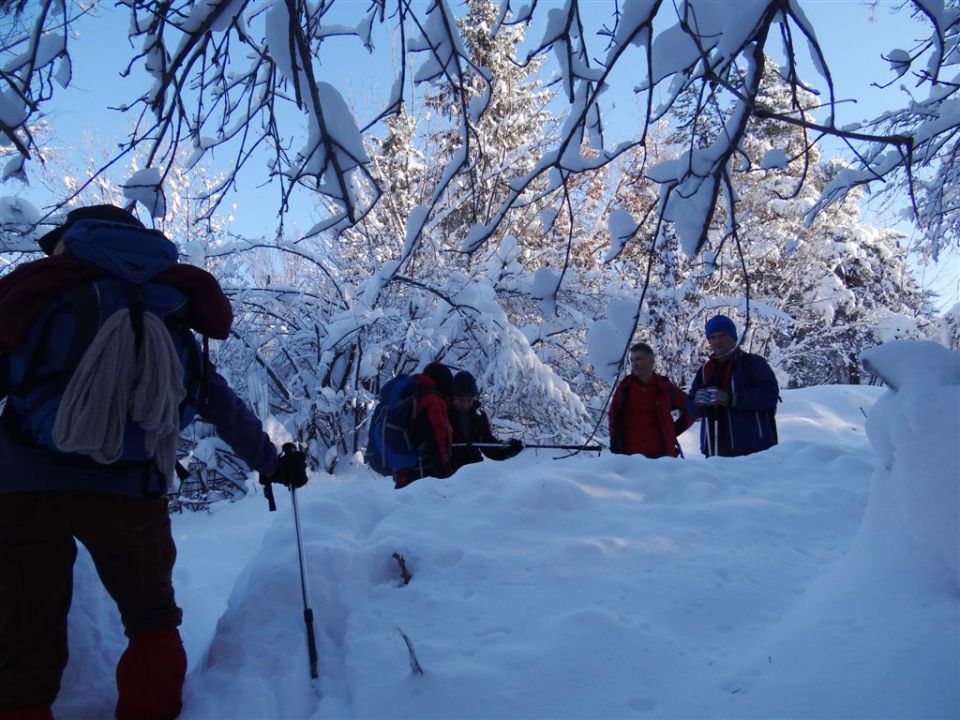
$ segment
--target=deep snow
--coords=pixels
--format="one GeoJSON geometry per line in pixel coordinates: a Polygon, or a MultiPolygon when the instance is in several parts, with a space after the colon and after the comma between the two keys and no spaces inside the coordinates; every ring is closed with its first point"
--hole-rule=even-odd
{"type": "MultiPolygon", "coordinates": [[[[687,458],[654,460],[608,455],[563,458],[528,450],[514,460],[470,466],[448,480],[423,480],[401,491],[364,468],[348,468],[333,476],[318,474],[299,494],[311,603],[317,618],[321,679],[309,681],[299,571],[289,492],[278,493],[279,512],[270,514],[261,495],[216,507],[212,514],[176,515],[178,600],[186,612],[182,631],[190,663],[183,718],[924,718],[960,716],[960,585],[958,581],[958,483],[960,479],[960,356],[928,343],[890,343],[867,358],[899,391],[852,385],[783,391],[779,446],[750,458],[705,460],[696,453],[696,427],[682,437],[687,458]],[[414,578],[404,588],[393,552],[403,554],[414,578]],[[410,639],[424,673],[414,675],[402,633],[410,639]]],[[[70,624],[72,657],[55,711],[59,720],[113,716],[113,665],[125,645],[117,614],[84,552],[80,555],[70,624]]]]}

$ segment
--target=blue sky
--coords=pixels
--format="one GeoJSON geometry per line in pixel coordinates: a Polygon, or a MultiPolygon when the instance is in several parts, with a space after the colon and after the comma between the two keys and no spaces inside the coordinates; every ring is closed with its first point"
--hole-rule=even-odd
{"type": "MultiPolygon", "coordinates": [[[[837,110],[841,124],[867,119],[902,101],[903,92],[895,87],[881,91],[870,84],[893,77],[880,55],[896,47],[908,47],[922,34],[923,26],[899,13],[895,18],[890,11],[900,3],[881,2],[874,6],[855,0],[808,0],[802,4],[831,63],[837,97],[844,101],[837,110]]],[[[74,43],[74,84],[66,91],[58,89],[50,115],[56,133],[55,142],[62,147],[79,146],[85,134],[98,138],[103,146],[129,127],[132,120],[120,113],[99,110],[107,103],[115,106],[132,99],[143,83],[119,77],[127,52],[102,53],[103,39],[122,43],[128,22],[126,9],[118,10],[104,3],[98,11],[99,16],[83,24],[74,43]]],[[[388,94],[393,74],[390,57],[393,49],[385,39],[372,58],[353,39],[331,39],[336,48],[337,66],[322,69],[355,108],[361,124],[377,112],[376,102],[388,94]]],[[[276,193],[259,187],[262,178],[248,172],[240,181],[234,230],[245,235],[270,234],[275,226],[276,193]]],[[[629,78],[614,78],[606,98],[605,118],[612,140],[630,137],[641,116],[629,78]]],[[[931,273],[941,277],[931,286],[943,295],[946,306],[960,300],[957,271],[949,265],[942,264],[931,273]]],[[[580,0],[588,23],[595,23],[594,30],[607,20],[611,3],[607,0],[580,0]]],[[[908,236],[913,228],[867,205],[864,212],[875,224],[895,225],[908,236]]],[[[309,208],[301,207],[292,216],[293,227],[309,227],[315,220],[309,208]]],[[[47,202],[29,189],[12,188],[9,182],[2,193],[23,195],[36,204],[47,202]]],[[[809,78],[819,81],[811,64],[806,68],[809,78]]],[[[539,37],[540,29],[535,26],[528,35],[539,37]]],[[[732,4],[742,0],[724,0],[732,4]]]]}

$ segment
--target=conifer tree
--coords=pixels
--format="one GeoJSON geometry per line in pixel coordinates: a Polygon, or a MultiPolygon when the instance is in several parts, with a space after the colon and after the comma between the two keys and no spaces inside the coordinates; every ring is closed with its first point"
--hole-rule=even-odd
{"type": "MultiPolygon", "coordinates": [[[[928,324],[926,301],[907,269],[905,251],[896,232],[873,227],[860,221],[860,193],[856,191],[810,220],[809,211],[825,187],[844,167],[837,161],[823,162],[818,147],[810,147],[803,128],[755,119],[749,123],[738,153],[737,170],[731,174],[732,189],[739,199],[734,218],[725,209],[717,212],[701,257],[694,260],[666,254],[655,275],[647,313],[650,329],[666,346],[680,348],[698,344],[704,319],[719,310],[735,316],[746,333],[745,347],[768,356],[789,386],[860,381],[859,351],[888,339],[925,336],[928,324]],[[748,298],[750,313],[746,328],[748,298]]],[[[774,113],[786,112],[798,93],[771,68],[765,76],[758,96],[764,108],[774,113]]],[[[701,122],[694,140],[688,134],[688,119],[681,113],[669,141],[679,146],[692,141],[709,144],[712,133],[721,132],[722,116],[709,128],[702,114],[689,121],[701,122]]],[[[681,354],[675,360],[688,365],[680,375],[688,376],[697,359],[681,354]]],[[[624,204],[636,210],[637,198],[623,198],[624,204]]],[[[801,104],[813,105],[813,97],[800,97],[801,104]]]]}

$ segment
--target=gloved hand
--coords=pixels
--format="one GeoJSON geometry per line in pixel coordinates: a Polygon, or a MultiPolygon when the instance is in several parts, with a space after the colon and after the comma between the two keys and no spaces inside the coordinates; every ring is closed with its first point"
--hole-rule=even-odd
{"type": "Polygon", "coordinates": [[[718,388],[714,388],[713,405],[723,406],[727,406],[729,403],[729,394],[725,390],[718,388]]]}
{"type": "Polygon", "coordinates": [[[506,457],[511,458],[520,453],[524,447],[523,443],[518,439],[514,438],[507,441],[506,457]]]}
{"type": "Polygon", "coordinates": [[[702,388],[696,392],[694,396],[694,401],[697,406],[706,406],[711,404],[710,392],[707,388],[702,388]]]}
{"type": "Polygon", "coordinates": [[[307,482],[305,453],[297,448],[293,443],[285,443],[282,447],[277,466],[273,473],[269,475],[260,472],[260,484],[277,483],[292,488],[299,488],[304,486],[307,482]]]}

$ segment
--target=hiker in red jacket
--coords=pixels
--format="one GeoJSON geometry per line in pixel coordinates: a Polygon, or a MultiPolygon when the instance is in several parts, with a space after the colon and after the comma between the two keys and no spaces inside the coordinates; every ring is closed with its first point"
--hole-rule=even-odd
{"type": "Polygon", "coordinates": [[[197,359],[190,377],[172,355],[174,330],[151,313],[149,294],[182,292],[184,334],[194,330],[221,340],[229,334],[233,310],[214,277],[199,268],[176,263],[176,248],[158,232],[146,229],[130,212],[107,204],[71,210],[65,223],[40,238],[39,244],[48,257],[22,265],[0,279],[0,397],[7,400],[0,422],[0,720],[49,720],[68,658],[67,623],[78,540],[88,549],[101,580],[117,605],[129,643],[116,668],[117,720],[172,720],[179,715],[187,660],[178,630],[183,613],[176,603],[172,575],[176,554],[166,499],[176,459],[177,416],[163,430],[168,442],[134,460],[105,457],[103,450],[118,438],[125,452],[149,429],[131,414],[133,391],[149,381],[152,394],[172,413],[189,410],[202,416],[251,468],[260,472],[261,480],[299,487],[307,481],[300,451],[278,453],[256,418],[206,359],[197,359]],[[67,427],[100,442],[89,451],[66,450],[54,431],[54,444],[40,432],[45,408],[59,396],[57,419],[71,399],[101,399],[120,386],[119,377],[130,378],[129,390],[102,416],[112,431],[99,434],[80,421],[67,427]],[[69,390],[83,367],[102,368],[103,357],[92,352],[97,343],[136,337],[138,315],[140,340],[116,362],[118,374],[82,396],[69,390]],[[140,286],[121,280],[103,266],[73,253],[81,236],[105,259],[121,258],[134,247],[131,272],[143,273],[158,256],[160,269],[140,286]],[[134,298],[120,310],[111,313],[108,300],[134,298]],[[92,323],[94,338],[88,343],[82,330],[92,323]],[[200,389],[198,394],[184,393],[186,384],[200,389]],[[165,342],[169,345],[166,356],[155,349],[165,342]],[[152,375],[142,368],[172,370],[152,375]],[[27,377],[15,376],[25,366],[27,377]],[[109,318],[97,329],[102,315],[109,318]]]}
{"type": "Polygon", "coordinates": [[[414,375],[414,379],[421,386],[411,435],[412,446],[417,449],[418,464],[415,468],[394,472],[395,489],[400,489],[423,477],[447,478],[452,474],[451,459],[452,432],[448,416],[449,399],[452,391],[452,374],[449,367],[441,363],[429,363],[420,374],[414,375]]]}
{"type": "Polygon", "coordinates": [[[685,410],[686,394],[667,378],[654,372],[655,357],[652,348],[644,343],[637,343],[630,348],[631,372],[619,384],[614,394],[609,410],[610,450],[618,454],[641,454],[649,458],[676,457],[681,453],[677,438],[697,420],[685,410]],[[672,411],[679,411],[679,417],[674,419],[672,411]]]}

